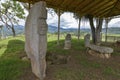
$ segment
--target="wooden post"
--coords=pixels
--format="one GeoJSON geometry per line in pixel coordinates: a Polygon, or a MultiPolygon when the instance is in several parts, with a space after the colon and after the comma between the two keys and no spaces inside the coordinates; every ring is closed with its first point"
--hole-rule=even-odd
{"type": "Polygon", "coordinates": [[[59,45],[60,35],[60,9],[58,9],[58,38],[57,45],[59,45]]]}
{"type": "Polygon", "coordinates": [[[81,18],[79,18],[78,29],[78,40],[80,40],[80,28],[81,18]]]}
{"type": "Polygon", "coordinates": [[[105,36],[105,42],[107,42],[107,38],[108,26],[108,19],[105,19],[105,22],[106,26],[105,24],[106,29],[105,36]]]}

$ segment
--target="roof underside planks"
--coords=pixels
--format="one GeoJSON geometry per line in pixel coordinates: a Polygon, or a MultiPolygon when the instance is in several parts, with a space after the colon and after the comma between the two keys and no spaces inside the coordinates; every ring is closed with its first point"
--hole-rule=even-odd
{"type": "MultiPolygon", "coordinates": [[[[64,11],[68,11],[76,13],[79,13],[81,16],[86,15],[93,15],[95,17],[110,17],[120,15],[120,0],[42,0],[44,1],[46,1],[47,5],[47,7],[54,8],[58,9],[56,8],[58,8],[64,11]]],[[[41,1],[41,0],[19,0],[17,1],[24,2],[25,2],[33,4],[39,1],[41,1]]]]}

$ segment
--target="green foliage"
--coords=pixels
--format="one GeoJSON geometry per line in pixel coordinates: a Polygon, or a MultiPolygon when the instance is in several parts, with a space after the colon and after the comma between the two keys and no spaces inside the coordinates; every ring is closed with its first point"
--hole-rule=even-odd
{"type": "Polygon", "coordinates": [[[75,12],[73,17],[77,20],[81,19],[81,15],[77,13],[76,14],[75,12]]]}
{"type": "Polygon", "coordinates": [[[1,21],[4,25],[5,26],[9,29],[11,29],[13,33],[13,36],[17,35],[15,33],[14,25],[19,23],[20,18],[21,19],[25,19],[24,13],[25,15],[24,10],[20,3],[16,1],[10,0],[6,0],[8,1],[2,2],[0,5],[1,5],[0,9],[1,7],[0,12],[0,23],[1,21]]]}
{"type": "Polygon", "coordinates": [[[24,15],[25,14],[24,10],[21,6],[20,3],[19,3],[15,1],[13,1],[13,4],[12,9],[15,15],[16,16],[21,19],[24,19],[25,18],[24,15]]]}
{"type": "MultiPolygon", "coordinates": [[[[9,0],[2,3],[1,4],[2,7],[1,7],[1,10],[0,11],[1,11],[1,18],[3,18],[4,19],[6,17],[6,18],[9,18],[12,19],[12,22],[13,22],[17,20],[17,18],[24,19],[26,17],[24,16],[25,12],[24,12],[24,9],[22,7],[19,2],[16,1],[13,1],[13,0],[10,1],[9,0]],[[16,18],[16,17],[18,17],[16,18]]],[[[8,21],[10,21],[9,19],[8,21]]]]}
{"type": "MultiPolygon", "coordinates": [[[[49,13],[53,16],[56,14],[59,15],[58,13],[59,11],[59,9],[48,8],[48,13],[49,13]]],[[[60,16],[66,11],[64,11],[60,10],[60,16]]]]}

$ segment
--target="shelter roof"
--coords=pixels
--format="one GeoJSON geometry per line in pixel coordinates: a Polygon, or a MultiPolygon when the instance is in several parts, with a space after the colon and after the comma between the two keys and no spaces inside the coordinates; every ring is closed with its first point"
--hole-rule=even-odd
{"type": "MultiPolygon", "coordinates": [[[[67,11],[78,13],[83,16],[84,15],[89,15],[87,14],[92,15],[95,17],[110,17],[120,15],[120,0],[45,0],[47,4],[47,7],[56,8],[58,8],[62,10],[67,11]]],[[[34,4],[35,3],[39,1],[42,1],[40,0],[18,0],[18,1],[30,3],[34,4]]]]}

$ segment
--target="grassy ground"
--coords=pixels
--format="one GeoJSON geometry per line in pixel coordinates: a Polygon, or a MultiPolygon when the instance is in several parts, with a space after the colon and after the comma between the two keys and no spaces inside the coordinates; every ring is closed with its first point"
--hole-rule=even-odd
{"type": "MultiPolygon", "coordinates": [[[[114,53],[113,53],[111,58],[109,59],[101,59],[96,57],[90,56],[90,55],[86,53],[83,40],[78,41],[75,37],[73,37],[72,42],[72,49],[68,50],[65,50],[63,49],[64,45],[64,36],[62,36],[60,42],[60,46],[58,46],[56,45],[57,41],[56,42],[57,37],[54,35],[48,35],[48,47],[47,54],[51,53],[54,54],[59,55],[70,56],[70,57],[69,61],[65,64],[47,64],[47,78],[46,76],[45,80],[120,80],[120,48],[118,47],[113,46],[113,43],[109,43],[109,44],[104,43],[105,46],[112,46],[110,47],[114,48],[114,53]]],[[[5,39],[7,40],[1,40],[0,43],[0,80],[35,80],[35,76],[32,74],[30,65],[30,61],[24,61],[20,59],[22,58],[20,57],[25,56],[24,47],[24,36],[18,36],[20,37],[5,39]]]]}
{"type": "Polygon", "coordinates": [[[30,63],[26,61],[22,61],[20,58],[21,55],[24,54],[24,40],[22,36],[21,37],[11,38],[4,40],[0,41],[0,80],[18,80],[18,77],[23,74],[23,69],[28,68],[26,67],[30,66],[30,63]]]}

